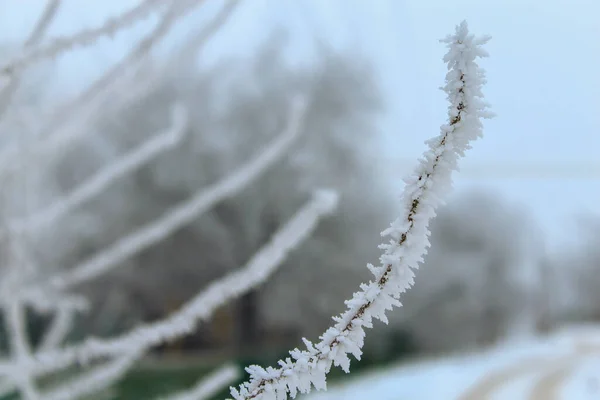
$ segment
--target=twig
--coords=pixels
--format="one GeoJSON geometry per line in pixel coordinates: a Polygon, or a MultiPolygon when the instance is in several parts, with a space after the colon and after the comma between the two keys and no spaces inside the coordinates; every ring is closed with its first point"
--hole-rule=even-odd
{"type": "MultiPolygon", "coordinates": [[[[31,375],[36,376],[65,367],[76,361],[85,362],[91,359],[106,356],[114,356],[132,351],[142,351],[171,339],[183,336],[194,331],[198,322],[208,319],[220,306],[250,290],[266,280],[286,258],[289,252],[302,243],[316,227],[321,218],[333,212],[337,205],[337,196],[334,192],[323,190],[315,193],[314,198],[303,207],[274,235],[272,239],[255,254],[244,267],[213,283],[206,289],[190,300],[176,312],[163,320],[140,326],[120,336],[106,340],[91,338],[87,339],[81,344],[65,348],[36,353],[34,358],[21,367],[31,375]]],[[[6,373],[12,369],[10,362],[5,362],[0,365],[0,373],[6,373]]]]}
{"type": "Polygon", "coordinates": [[[364,328],[371,328],[373,319],[378,319],[387,324],[386,311],[401,305],[399,299],[400,295],[412,286],[414,281],[414,271],[422,261],[429,245],[428,221],[435,216],[435,208],[442,202],[441,197],[451,187],[451,171],[456,169],[458,160],[470,146],[470,142],[482,135],[481,119],[491,116],[486,110],[486,105],[482,100],[481,86],[484,82],[483,72],[475,62],[476,58],[488,55],[480,48],[489,38],[477,39],[468,34],[467,24],[463,22],[456,29],[456,34],[445,39],[449,50],[444,59],[448,66],[445,90],[449,104],[448,115],[449,123],[441,127],[441,134],[428,142],[429,149],[421,160],[413,175],[407,179],[402,198],[403,214],[381,235],[391,237],[390,241],[379,247],[385,251],[380,258],[381,265],[377,267],[369,264],[368,268],[374,276],[374,280],[360,285],[360,291],[354,293],[353,298],[346,301],[347,310],[338,317],[334,317],[335,324],[324,333],[316,345],[304,339],[307,350],[296,349],[290,352],[291,358],[279,361],[280,368],[265,368],[255,365],[246,368],[251,378],[237,389],[231,388],[231,394],[237,400],[264,399],[281,400],[296,396],[297,392],[308,393],[314,386],[317,390],[326,389],[326,376],[333,365],[340,366],[344,371],[349,372],[350,361],[348,354],[360,359],[366,333],[364,328]]]}
{"type": "Polygon", "coordinates": [[[99,171],[76,188],[47,207],[22,220],[8,225],[11,229],[18,232],[34,232],[47,227],[50,223],[55,222],[75,208],[95,197],[116,181],[130,174],[155,158],[161,153],[166,151],[177,145],[183,137],[188,127],[189,118],[186,111],[182,105],[177,104],[172,108],[171,126],[164,132],[160,133],[99,171]]]}
{"type": "Polygon", "coordinates": [[[199,191],[184,203],[174,207],[163,216],[149,223],[120,240],[112,246],[76,267],[52,279],[51,284],[59,291],[96,277],[107,272],[135,254],[164,239],[183,226],[191,222],[223,200],[235,195],[258,179],[270,167],[283,157],[302,131],[302,123],[306,106],[301,100],[293,105],[287,125],[283,134],[273,141],[256,157],[223,179],[199,191]]]}
{"type": "Polygon", "coordinates": [[[225,365],[201,380],[191,389],[185,390],[160,399],[161,400],[206,400],[211,398],[221,390],[229,385],[241,376],[240,369],[234,365],[225,365]]]}
{"type": "Polygon", "coordinates": [[[163,6],[165,2],[160,0],[144,0],[140,4],[116,17],[107,20],[99,27],[83,31],[69,37],[60,37],[53,40],[47,45],[42,47],[34,48],[24,52],[10,62],[0,67],[0,74],[11,74],[17,71],[21,71],[33,63],[46,58],[53,58],[64,52],[71,50],[76,47],[88,46],[94,44],[99,37],[106,36],[112,36],[118,31],[123,29],[144,18],[155,8],[163,6]]]}

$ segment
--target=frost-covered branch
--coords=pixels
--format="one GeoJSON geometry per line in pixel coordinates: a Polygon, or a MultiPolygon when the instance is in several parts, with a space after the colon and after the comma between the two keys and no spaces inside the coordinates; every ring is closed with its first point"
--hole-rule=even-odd
{"type": "Polygon", "coordinates": [[[8,304],[5,308],[5,315],[7,319],[7,332],[10,343],[11,353],[14,363],[10,372],[10,378],[17,387],[25,400],[36,400],[40,398],[35,382],[32,376],[23,366],[30,360],[31,354],[25,324],[25,306],[17,300],[8,304]]]}
{"type": "MultiPolygon", "coordinates": [[[[200,3],[200,0],[180,0],[178,1],[173,1],[170,7],[164,13],[159,22],[152,31],[148,34],[134,46],[125,57],[113,66],[93,83],[79,96],[72,103],[72,105],[86,104],[89,99],[92,98],[102,91],[106,91],[117,79],[131,67],[144,58],[156,44],[165,37],[178,20],[200,3]]],[[[59,123],[62,118],[59,115],[59,123]]]]}
{"type": "Polygon", "coordinates": [[[238,367],[234,365],[226,365],[213,372],[206,377],[200,380],[195,386],[190,389],[182,391],[160,399],[161,400],[206,400],[211,398],[221,390],[229,385],[240,377],[240,371],[238,367]]]}
{"type": "Polygon", "coordinates": [[[49,350],[58,347],[62,342],[69,332],[73,324],[76,312],[73,308],[68,308],[64,307],[56,311],[51,324],[49,328],[45,334],[39,347],[40,351],[49,350]]]}
{"type": "MultiPolygon", "coordinates": [[[[107,109],[115,109],[115,101],[117,107],[121,108],[142,97],[159,84],[166,71],[162,70],[144,79],[139,79],[136,69],[146,57],[155,44],[161,40],[171,29],[177,20],[190,12],[202,2],[201,0],[179,0],[170,9],[166,11],[160,23],[143,39],[133,48],[125,58],[113,66],[72,101],[66,103],[56,112],[47,128],[47,135],[42,144],[42,152],[53,152],[87,132],[86,127],[106,113],[107,109]],[[132,81],[142,88],[132,89],[132,81]],[[74,113],[74,108],[79,111],[74,113]]],[[[220,29],[231,14],[240,0],[232,0],[201,30],[194,43],[197,47],[202,46],[220,29]]]]}
{"type": "MultiPolygon", "coordinates": [[[[69,309],[76,313],[89,310],[89,303],[85,297],[80,295],[68,293],[61,293],[51,289],[46,286],[41,285],[37,288],[27,289],[27,295],[22,298],[26,299],[27,305],[32,307],[34,311],[44,314],[64,309],[69,309]]],[[[28,287],[29,281],[18,285],[17,290],[9,291],[5,289],[0,292],[0,296],[5,297],[11,296],[20,297],[21,291],[28,287]]]]}
{"type": "Polygon", "coordinates": [[[259,178],[270,167],[282,158],[302,131],[302,125],[306,104],[302,101],[296,101],[293,106],[284,132],[264,149],[253,159],[220,181],[202,189],[184,203],[174,207],[163,216],[145,225],[82,264],[54,278],[51,283],[56,289],[64,289],[96,277],[110,270],[137,253],[166,238],[178,229],[194,220],[220,202],[235,195],[259,178]]]}
{"type": "Polygon", "coordinates": [[[79,399],[86,395],[92,394],[100,390],[108,387],[122,377],[124,373],[132,367],[134,363],[138,360],[142,353],[134,350],[117,356],[111,361],[91,369],[91,371],[85,372],[71,379],[57,387],[44,393],[44,400],[66,400],[79,399]]]}
{"type": "Polygon", "coordinates": [[[200,31],[194,34],[190,35],[190,39],[185,43],[178,52],[178,58],[185,58],[194,61],[200,51],[208,40],[222,28],[229,19],[237,7],[241,4],[241,0],[228,0],[225,4],[208,24],[203,27],[200,31]]]}
{"type": "Polygon", "coordinates": [[[172,2],[155,28],[134,46],[125,57],[114,65],[74,99],[61,106],[45,128],[48,139],[43,142],[44,152],[57,152],[60,147],[78,137],[90,129],[85,129],[96,114],[102,112],[103,99],[108,99],[117,87],[123,85],[122,81],[129,71],[148,55],[154,46],[167,35],[176,22],[199,4],[201,0],[180,0],[172,2]]]}
{"type": "Polygon", "coordinates": [[[26,40],[24,45],[27,47],[30,47],[35,45],[42,39],[53,20],[56,15],[60,5],[60,0],[48,0],[48,1],[34,28],[26,40]]]}
{"type": "Polygon", "coordinates": [[[481,88],[485,81],[484,72],[475,62],[477,58],[488,55],[481,47],[489,38],[476,38],[468,33],[467,23],[463,22],[456,29],[456,33],[442,41],[450,48],[444,58],[449,70],[444,88],[449,102],[448,113],[449,122],[441,127],[441,135],[427,142],[429,147],[412,175],[405,180],[406,185],[401,198],[403,208],[402,215],[381,234],[391,239],[379,247],[385,251],[380,258],[380,266],[367,265],[375,279],[362,284],[351,300],[346,301],[347,310],[334,319],[335,324],[324,333],[316,345],[304,339],[307,350],[296,349],[290,352],[291,358],[279,361],[279,368],[251,366],[246,369],[251,378],[237,389],[232,388],[232,396],[237,400],[261,399],[280,400],[310,391],[313,385],[316,389],[326,389],[326,376],[333,365],[339,366],[348,373],[350,361],[348,353],[360,360],[366,329],[372,327],[373,318],[387,323],[385,312],[401,305],[398,298],[414,283],[414,271],[422,261],[429,245],[429,220],[435,216],[435,208],[442,203],[442,196],[451,188],[451,172],[457,168],[458,160],[470,146],[470,142],[483,135],[481,119],[492,116],[486,109],[481,88]]]}
{"type": "MultiPolygon", "coordinates": [[[[27,308],[22,299],[14,294],[35,272],[36,268],[29,255],[23,242],[23,238],[10,235],[3,238],[4,251],[8,256],[5,267],[6,273],[3,277],[3,285],[12,286],[13,292],[0,298],[5,324],[11,362],[5,374],[8,380],[0,383],[0,391],[15,386],[24,400],[38,400],[40,397],[34,376],[30,374],[26,366],[31,361],[32,351],[29,341],[28,328],[26,322],[27,308]]],[[[23,184],[24,194],[27,194],[26,185],[23,184]]]]}
{"type": "MultiPolygon", "coordinates": [[[[148,93],[159,84],[166,70],[160,69],[149,76],[140,76],[139,72],[140,65],[155,44],[167,34],[177,20],[196,7],[201,0],[174,0],[175,2],[164,14],[158,25],[129,52],[125,58],[112,67],[75,98],[58,107],[49,118],[49,123],[44,126],[45,134],[41,136],[32,151],[32,157],[39,157],[56,154],[65,146],[87,133],[100,117],[105,116],[108,110],[122,109],[148,93]]],[[[231,0],[197,35],[204,40],[196,40],[195,44],[200,46],[206,43],[223,25],[233,11],[239,0],[231,0]]],[[[0,173],[12,171],[23,162],[30,162],[19,158],[18,149],[13,145],[8,145],[2,152],[0,159],[0,173]]]]}
{"type": "MultiPolygon", "coordinates": [[[[173,56],[159,64],[154,62],[145,63],[136,71],[128,74],[126,78],[119,82],[109,94],[104,95],[98,106],[94,106],[94,112],[89,115],[88,121],[93,121],[104,114],[127,108],[139,99],[143,98],[156,89],[164,81],[164,77],[168,75],[173,66],[184,64],[191,60],[193,62],[198,53],[203,47],[227,22],[242,0],[229,0],[210,21],[197,32],[189,35],[190,37],[173,56]]],[[[52,148],[55,141],[60,142],[60,138],[53,135],[49,139],[47,147],[52,148]]]]}
{"type": "MultiPolygon", "coordinates": [[[[42,39],[57,13],[60,4],[60,0],[49,0],[46,6],[34,28],[26,40],[25,39],[24,48],[29,48],[37,44],[42,39]]],[[[23,71],[13,73],[9,76],[7,84],[0,91],[0,120],[9,107],[11,101],[18,88],[23,71]]]]}
{"type": "MultiPolygon", "coordinates": [[[[140,352],[130,351],[130,352],[115,356],[113,360],[92,368],[92,369],[67,380],[58,386],[44,392],[43,396],[43,400],[65,400],[78,399],[84,396],[91,394],[108,387],[121,378],[139,359],[143,354],[140,352]]],[[[13,392],[15,388],[14,383],[7,381],[3,381],[0,385],[0,396],[4,396],[13,392]]],[[[22,372],[29,373],[27,370],[22,372]]]]}
{"type": "MultiPolygon", "coordinates": [[[[320,190],[315,193],[312,200],[298,211],[249,261],[244,267],[209,285],[207,289],[195,296],[176,312],[165,319],[135,328],[131,331],[118,337],[106,340],[91,338],[86,340],[81,344],[63,349],[37,353],[27,366],[23,366],[30,375],[39,375],[65,367],[78,360],[84,362],[90,359],[106,356],[114,356],[132,351],[141,351],[153,346],[185,335],[194,331],[198,322],[208,319],[220,306],[245,293],[265,281],[283,262],[289,253],[300,244],[313,232],[321,218],[333,212],[337,205],[337,193],[327,190],[320,190]]],[[[10,370],[11,365],[3,362],[0,366],[0,374],[10,370]]]]}
{"type": "Polygon", "coordinates": [[[171,126],[164,132],[160,133],[123,156],[118,160],[106,166],[66,195],[58,199],[47,207],[21,221],[15,222],[11,228],[16,231],[23,231],[34,232],[47,227],[51,223],[56,221],[77,207],[101,193],[114,182],[130,174],[155,158],[161,153],[166,151],[175,146],[181,141],[187,129],[189,119],[186,111],[182,105],[177,104],[172,108],[171,126]]]}
{"type": "Polygon", "coordinates": [[[101,37],[106,36],[112,36],[119,31],[128,27],[140,20],[145,18],[153,9],[164,5],[166,1],[156,0],[143,0],[140,4],[116,17],[106,20],[101,26],[80,32],[72,36],[55,38],[48,44],[44,46],[35,47],[25,51],[8,63],[0,67],[0,73],[5,74],[10,74],[24,69],[33,63],[48,58],[53,58],[64,52],[70,51],[77,47],[82,47],[92,45],[101,37]]]}

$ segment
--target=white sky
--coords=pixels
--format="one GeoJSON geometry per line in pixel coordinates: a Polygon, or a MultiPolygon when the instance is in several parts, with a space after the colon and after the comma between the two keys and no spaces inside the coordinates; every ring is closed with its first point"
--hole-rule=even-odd
{"type": "MultiPolygon", "coordinates": [[[[498,116],[485,124],[485,138],[477,143],[464,161],[464,173],[457,177],[457,189],[480,185],[529,207],[551,238],[564,237],[574,213],[600,214],[597,198],[600,194],[600,163],[597,156],[600,140],[600,2],[596,0],[326,0],[245,0],[228,25],[208,47],[203,55],[205,62],[210,63],[225,54],[251,54],[274,26],[288,27],[292,33],[288,54],[299,62],[310,62],[312,38],[315,33],[336,47],[361,51],[373,61],[388,103],[387,114],[380,124],[386,135],[390,158],[403,166],[420,156],[426,139],[436,134],[445,117],[444,94],[437,88],[443,84],[445,67],[441,60],[445,48],[437,41],[453,30],[454,25],[466,18],[473,33],[493,35],[487,48],[491,57],[482,63],[488,73],[487,98],[498,116]]],[[[77,52],[59,60],[58,69],[69,86],[74,87],[98,73],[98,67],[117,60],[134,40],[151,25],[146,21],[116,37],[114,41],[104,40],[92,49],[77,52]]],[[[66,0],[59,17],[55,22],[51,35],[70,33],[100,23],[105,17],[134,4],[133,0],[112,0],[94,1],[66,0]]],[[[0,34],[5,41],[23,38],[44,1],[0,0],[0,34]]],[[[224,2],[213,0],[173,32],[170,41],[194,29],[224,2]]]]}

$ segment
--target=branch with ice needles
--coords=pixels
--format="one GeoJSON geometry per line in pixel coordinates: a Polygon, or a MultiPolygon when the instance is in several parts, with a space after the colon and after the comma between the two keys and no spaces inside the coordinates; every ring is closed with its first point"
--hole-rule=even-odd
{"type": "Polygon", "coordinates": [[[442,197],[451,189],[451,172],[457,169],[457,162],[470,147],[470,143],[482,135],[482,119],[490,117],[481,89],[485,82],[484,73],[475,60],[488,54],[480,47],[488,41],[489,37],[476,38],[468,32],[467,23],[463,22],[456,29],[455,33],[442,41],[449,49],[443,60],[449,65],[444,89],[448,102],[448,123],[441,126],[441,134],[427,142],[429,148],[419,162],[413,174],[405,180],[406,184],[401,199],[404,213],[381,234],[391,239],[379,247],[385,251],[380,258],[380,266],[367,265],[374,277],[371,282],[361,284],[360,288],[346,304],[347,310],[338,317],[334,317],[335,325],[327,330],[316,344],[304,339],[307,350],[296,349],[290,352],[291,357],[279,361],[280,368],[253,366],[246,368],[251,377],[237,389],[231,388],[231,394],[237,400],[263,399],[280,400],[309,392],[313,386],[318,390],[326,388],[326,376],[332,365],[339,366],[348,373],[350,361],[348,354],[360,359],[365,336],[365,328],[371,328],[373,319],[378,319],[387,324],[385,312],[401,305],[399,296],[413,285],[415,273],[429,246],[429,222],[435,215],[435,208],[442,203],[442,197]]]}
{"type": "MultiPolygon", "coordinates": [[[[326,189],[316,190],[311,199],[287,222],[271,238],[248,262],[245,266],[212,283],[208,287],[186,303],[176,312],[164,319],[137,327],[119,336],[107,339],[88,338],[82,343],[64,348],[38,352],[20,366],[22,370],[33,376],[37,376],[66,367],[76,361],[83,362],[107,356],[112,357],[133,352],[142,352],[151,347],[193,332],[199,322],[208,319],[216,309],[231,300],[240,296],[265,281],[285,260],[290,252],[304,241],[314,231],[320,220],[335,211],[338,203],[338,196],[336,192],[326,189]]],[[[0,364],[0,374],[7,374],[14,369],[10,360],[3,360],[0,364]]]]}

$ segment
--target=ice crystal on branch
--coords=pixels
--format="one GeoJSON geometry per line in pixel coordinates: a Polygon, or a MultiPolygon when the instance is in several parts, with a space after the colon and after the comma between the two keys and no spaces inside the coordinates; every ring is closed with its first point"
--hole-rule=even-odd
{"type": "Polygon", "coordinates": [[[254,366],[246,368],[251,377],[237,389],[231,388],[231,394],[237,400],[261,399],[266,400],[281,400],[296,396],[297,392],[308,393],[313,386],[318,390],[326,388],[326,375],[333,364],[348,372],[350,361],[348,353],[360,360],[366,329],[372,327],[372,319],[378,319],[387,323],[385,312],[400,305],[399,296],[414,284],[414,271],[423,260],[429,246],[429,222],[435,215],[435,210],[451,187],[451,172],[457,169],[457,162],[470,147],[470,143],[482,135],[482,119],[492,116],[483,100],[482,87],[485,82],[484,72],[476,62],[477,58],[488,56],[482,47],[490,38],[470,35],[465,21],[456,27],[455,33],[442,40],[449,49],[443,59],[448,66],[445,85],[442,89],[446,92],[448,101],[448,122],[442,126],[438,136],[426,142],[429,148],[420,160],[412,175],[405,179],[406,184],[401,198],[403,214],[381,233],[390,240],[379,247],[385,251],[380,258],[380,266],[367,265],[374,277],[372,281],[361,284],[360,288],[346,304],[347,310],[338,317],[334,317],[335,324],[324,333],[316,345],[305,339],[306,350],[296,349],[290,352],[291,358],[279,361],[279,369],[254,366]]]}

